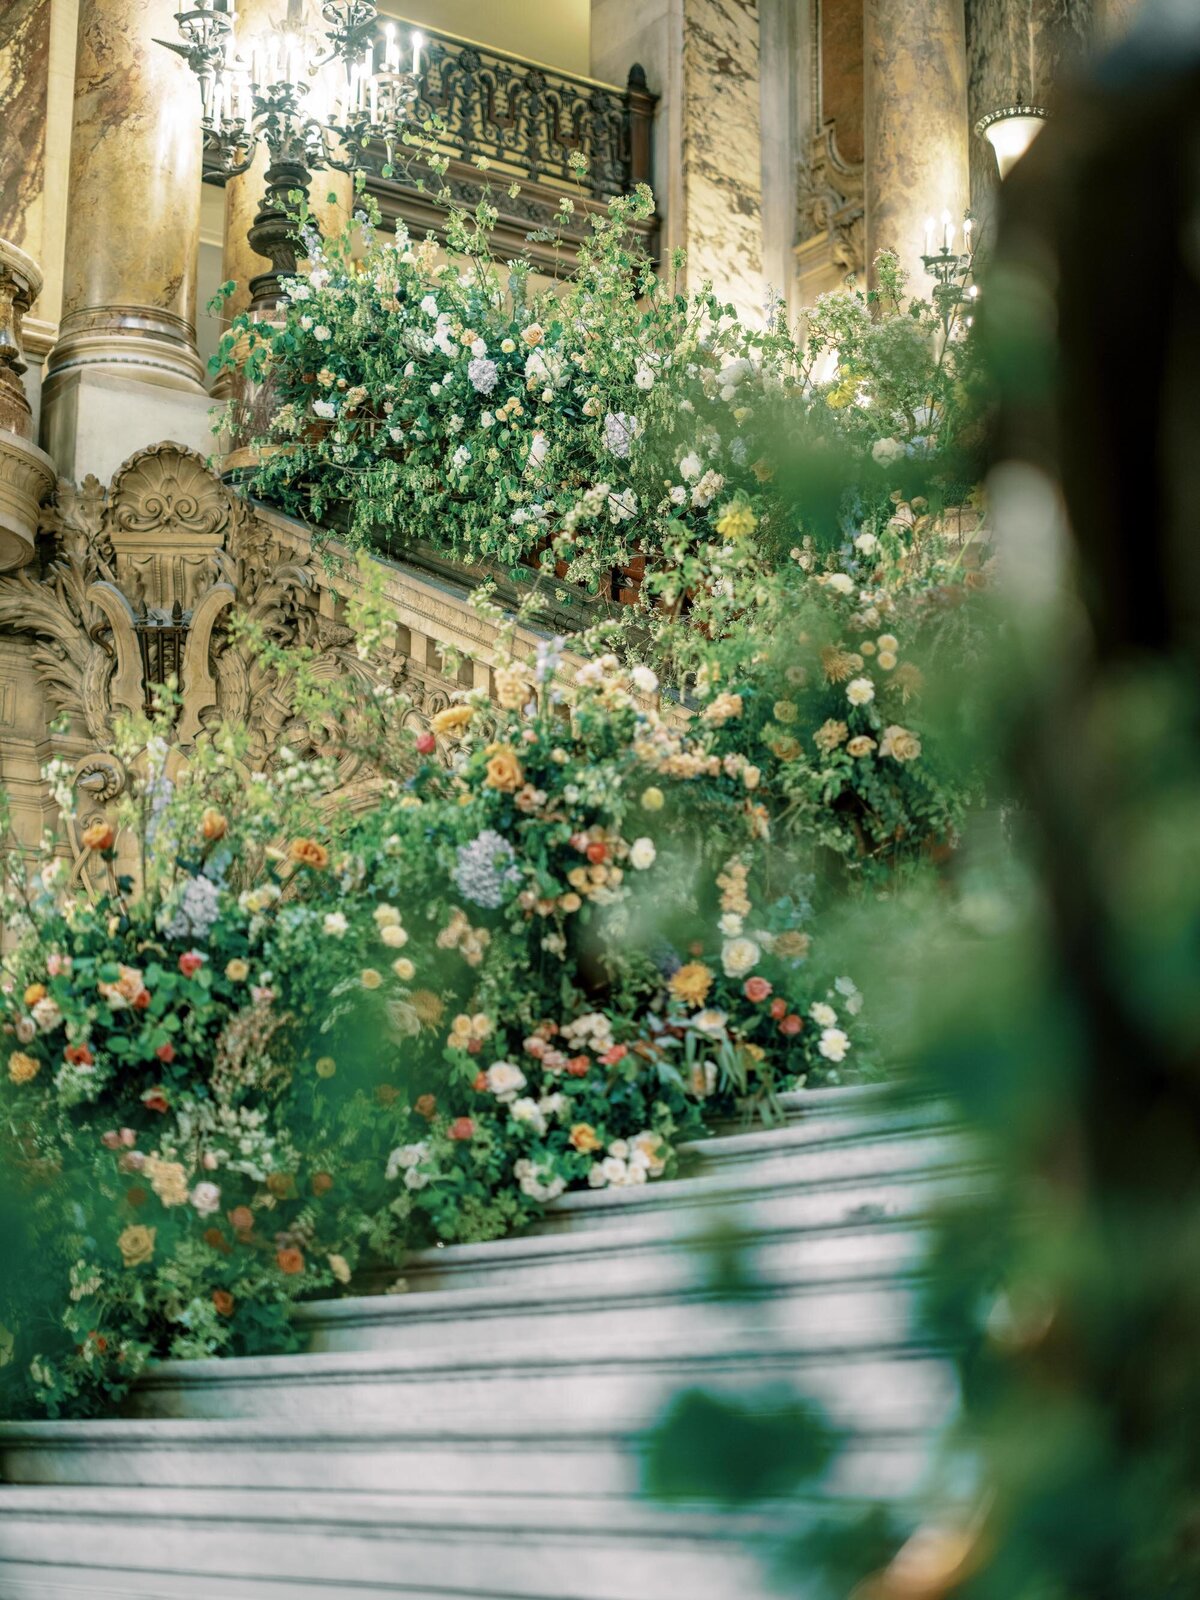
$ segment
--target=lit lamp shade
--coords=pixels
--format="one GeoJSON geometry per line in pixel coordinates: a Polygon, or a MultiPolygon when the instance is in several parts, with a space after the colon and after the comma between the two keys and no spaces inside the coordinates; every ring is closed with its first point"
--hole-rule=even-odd
{"type": "Polygon", "coordinates": [[[1047,114],[1043,108],[1022,104],[999,109],[980,119],[975,128],[976,134],[987,138],[995,152],[1000,178],[1004,179],[1015,164],[1025,154],[1044,124],[1047,114]]]}

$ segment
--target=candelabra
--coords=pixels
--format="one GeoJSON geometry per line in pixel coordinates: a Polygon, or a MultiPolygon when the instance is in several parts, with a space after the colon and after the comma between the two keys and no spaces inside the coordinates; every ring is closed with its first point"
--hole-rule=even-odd
{"type": "Polygon", "coordinates": [[[375,0],[323,0],[320,12],[327,26],[318,37],[304,31],[301,0],[287,0],[287,18],[263,35],[239,37],[233,0],[196,0],[174,16],[183,42],[157,41],[184,58],[198,81],[201,97],[201,123],[207,151],[226,178],[248,171],[260,140],[268,150],[264,197],[247,235],[253,250],[271,260],[270,270],[250,280],[251,310],[261,313],[273,309],[284,298],[279,279],[295,272],[296,256],[290,196],[307,191],[313,170],[327,168],[349,173],[384,155],[383,174],[388,176],[418,89],[424,40],[418,32],[411,35],[412,67],[403,67],[394,24],[388,23],[380,36],[375,0]]]}
{"type": "Polygon", "coordinates": [[[935,223],[932,217],[926,221],[922,261],[927,272],[935,281],[932,298],[941,317],[944,333],[948,338],[952,323],[961,306],[973,300],[978,292],[974,285],[968,286],[974,263],[974,251],[972,246],[973,220],[968,212],[962,224],[963,253],[954,250],[956,228],[946,210],[942,216],[941,248],[934,252],[935,223]]]}

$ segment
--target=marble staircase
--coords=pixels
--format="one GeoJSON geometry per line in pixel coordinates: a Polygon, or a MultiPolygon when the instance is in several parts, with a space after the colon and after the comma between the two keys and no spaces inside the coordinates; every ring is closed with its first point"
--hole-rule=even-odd
{"type": "Polygon", "coordinates": [[[819,1401],[856,1439],[814,1494],[815,1503],[920,1492],[937,1432],[953,1416],[957,1398],[951,1369],[913,1332],[926,1218],[932,1205],[985,1181],[963,1137],[934,1105],[866,1089],[792,1095],[779,1128],[724,1132],[689,1151],[689,1175],[653,1186],[564,1196],[536,1232],[492,1243],[424,1251],[405,1268],[406,1292],[313,1303],[302,1310],[308,1348],[301,1355],[163,1364],[136,1388],[122,1417],[101,1422],[0,1424],[0,1600],[200,1600],[475,1596],[485,1600],[648,1600],[675,1593],[711,1600],[766,1593],[760,1555],[772,1536],[771,1508],[735,1516],[704,1505],[665,1509],[638,1498],[641,1438],[671,1396],[692,1385],[735,1394],[787,1383],[819,1401]],[[732,1300],[713,1293],[707,1240],[736,1229],[754,1289],[732,1300]]]}

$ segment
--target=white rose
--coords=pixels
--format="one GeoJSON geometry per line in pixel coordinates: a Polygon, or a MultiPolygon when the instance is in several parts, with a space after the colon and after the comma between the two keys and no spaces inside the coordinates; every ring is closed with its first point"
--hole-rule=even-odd
{"type": "Polygon", "coordinates": [[[50,1032],[56,1029],[63,1021],[63,1016],[60,1008],[54,1000],[47,996],[35,1003],[31,1009],[30,1015],[40,1031],[45,1032],[50,1032]]]}
{"type": "Polygon", "coordinates": [[[406,930],[398,925],[389,924],[382,927],[380,931],[381,940],[387,948],[399,949],[404,947],[408,941],[409,936],[406,930]]]}
{"type": "Polygon", "coordinates": [[[210,1215],[216,1212],[220,1206],[221,1192],[219,1186],[211,1182],[204,1181],[195,1185],[190,1195],[190,1200],[194,1209],[201,1215],[210,1215]]]}
{"type": "Polygon", "coordinates": [[[404,1181],[407,1188],[415,1191],[424,1187],[430,1182],[429,1175],[416,1168],[410,1168],[405,1172],[404,1181]]]}
{"type": "Polygon", "coordinates": [[[647,366],[639,366],[635,374],[634,383],[640,390],[647,391],[653,388],[655,380],[653,372],[647,366]]]}
{"type": "Polygon", "coordinates": [[[837,1014],[833,1007],[824,1002],[817,1002],[810,1008],[810,1015],[813,1021],[823,1028],[833,1028],[837,1022],[837,1014]]]}
{"type": "Polygon", "coordinates": [[[652,866],[656,858],[656,848],[653,842],[647,837],[641,837],[634,841],[630,851],[630,863],[636,870],[645,870],[652,866]]]}
{"type": "Polygon", "coordinates": [[[886,468],[891,466],[904,457],[906,453],[904,445],[894,437],[889,437],[875,442],[872,448],[872,457],[876,463],[886,468]]]}
{"type": "Polygon", "coordinates": [[[488,1088],[500,1100],[515,1098],[518,1092],[525,1087],[527,1080],[521,1069],[514,1064],[506,1061],[497,1061],[488,1068],[485,1075],[488,1088]]]}
{"type": "Polygon", "coordinates": [[[545,459],[550,447],[550,441],[543,432],[539,431],[533,435],[530,445],[527,461],[528,466],[535,470],[541,466],[545,459]]]}
{"type": "Polygon", "coordinates": [[[685,481],[691,482],[699,478],[703,470],[703,465],[701,459],[694,451],[684,456],[680,464],[680,472],[685,481]]]}
{"type": "Polygon", "coordinates": [[[862,532],[854,540],[855,547],[864,555],[870,555],[876,550],[879,541],[875,534],[868,532],[862,532]]]}
{"type": "Polygon", "coordinates": [[[625,1161],[613,1156],[609,1156],[600,1164],[604,1179],[608,1184],[620,1186],[625,1184],[628,1180],[629,1169],[625,1161]]]}
{"type": "Polygon", "coordinates": [[[340,912],[330,912],[324,915],[322,930],[326,936],[342,938],[348,930],[348,924],[346,916],[340,912]]]}
{"type": "Polygon", "coordinates": [[[649,668],[643,665],[638,665],[633,668],[630,675],[634,687],[644,694],[654,694],[660,685],[656,674],[649,668]]]}
{"type": "Polygon", "coordinates": [[[439,315],[439,310],[437,302],[435,298],[432,294],[427,294],[420,303],[420,310],[427,316],[435,318],[439,315]]]}
{"type": "Polygon", "coordinates": [[[825,580],[826,586],[832,589],[837,593],[845,595],[850,594],[854,588],[854,581],[845,573],[835,573],[828,576],[825,580]]]}
{"type": "Polygon", "coordinates": [[[402,921],[401,914],[397,908],[389,904],[384,903],[377,906],[372,913],[373,919],[378,927],[382,927],[398,925],[402,921]]]}
{"type": "Polygon", "coordinates": [[[858,706],[866,705],[874,699],[875,689],[872,680],[866,677],[859,677],[851,680],[847,686],[847,698],[851,705],[858,706]]]}
{"type": "Polygon", "coordinates": [[[842,1062],[850,1047],[849,1037],[840,1028],[830,1027],[823,1030],[818,1046],[819,1052],[824,1058],[834,1062],[842,1062]]]}
{"type": "Polygon", "coordinates": [[[739,937],[725,942],[722,951],[722,961],[725,974],[732,978],[740,977],[751,971],[761,958],[761,951],[757,942],[745,937],[739,937]]]}
{"type": "Polygon", "coordinates": [[[320,342],[327,342],[331,337],[331,331],[326,325],[318,325],[312,330],[314,338],[320,342]]]}
{"type": "Polygon", "coordinates": [[[735,938],[742,933],[744,924],[741,916],[732,912],[727,912],[721,916],[718,926],[723,935],[730,938],[735,938]]]}
{"type": "Polygon", "coordinates": [[[530,1124],[539,1135],[546,1133],[546,1117],[537,1102],[529,1097],[514,1100],[510,1108],[510,1115],[515,1122],[530,1124]]]}

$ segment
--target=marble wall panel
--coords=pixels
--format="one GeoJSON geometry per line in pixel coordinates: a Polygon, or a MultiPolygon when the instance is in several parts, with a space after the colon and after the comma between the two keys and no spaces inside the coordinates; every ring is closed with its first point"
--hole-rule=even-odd
{"type": "Polygon", "coordinates": [[[42,257],[51,4],[49,0],[5,0],[0,6],[0,235],[40,261],[42,257]]]}

